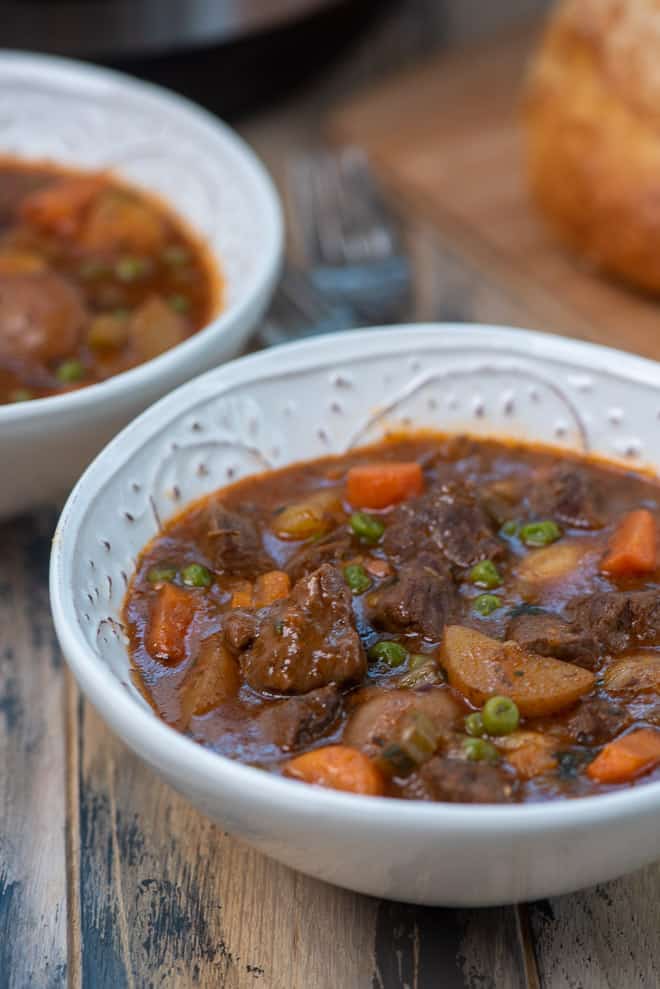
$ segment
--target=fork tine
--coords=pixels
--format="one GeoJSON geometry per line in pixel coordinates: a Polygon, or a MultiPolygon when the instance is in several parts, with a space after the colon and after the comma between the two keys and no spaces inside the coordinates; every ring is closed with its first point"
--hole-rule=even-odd
{"type": "Polygon", "coordinates": [[[339,153],[311,152],[293,161],[288,170],[290,202],[295,207],[293,219],[298,221],[298,241],[304,252],[311,277],[327,299],[347,304],[360,321],[369,323],[388,322],[408,311],[410,303],[411,275],[400,234],[398,217],[389,209],[370,171],[366,155],[360,148],[348,147],[339,153]]]}
{"type": "Polygon", "coordinates": [[[381,260],[392,256],[398,250],[399,240],[394,219],[376,185],[369,168],[366,156],[360,149],[349,147],[338,154],[322,153],[306,158],[304,169],[298,169],[296,194],[301,212],[306,218],[305,245],[309,255],[327,265],[358,264],[381,260]]]}
{"type": "Polygon", "coordinates": [[[346,238],[344,232],[345,214],[341,204],[342,189],[337,176],[336,159],[326,154],[318,158],[316,167],[311,175],[313,198],[313,211],[320,256],[326,264],[342,265],[348,262],[344,247],[346,238]]]}

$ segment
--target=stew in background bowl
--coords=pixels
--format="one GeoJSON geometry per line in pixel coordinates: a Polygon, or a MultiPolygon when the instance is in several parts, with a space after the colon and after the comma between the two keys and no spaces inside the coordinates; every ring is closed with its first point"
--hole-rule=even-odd
{"type": "MultiPolygon", "coordinates": [[[[164,213],[200,241],[215,274],[222,273],[221,299],[212,301],[210,321],[196,330],[191,318],[196,312],[180,313],[186,293],[175,287],[166,306],[171,340],[183,325],[185,339],[155,357],[81,388],[82,381],[61,381],[57,374],[77,379],[81,367],[59,354],[47,358],[37,380],[4,379],[7,391],[18,391],[19,400],[41,387],[55,386],[55,393],[29,401],[0,402],[0,462],[12,464],[0,488],[0,519],[64,497],[102,446],[146,407],[196,375],[234,356],[243,346],[269,302],[280,268],[283,242],[282,214],[277,194],[264,167],[237,134],[215,117],[176,95],[120,73],[66,59],[4,51],[0,53],[0,86],[3,108],[0,156],[25,162],[52,162],[75,173],[104,173],[138,196],[139,203],[157,207],[156,228],[164,213]]],[[[111,317],[99,326],[96,342],[123,339],[125,310],[148,301],[138,297],[149,280],[121,281],[147,272],[135,256],[144,255],[144,231],[155,226],[140,207],[140,248],[133,238],[119,277],[107,289],[123,291],[127,298],[116,309],[95,298],[91,307],[111,317]]],[[[94,363],[97,371],[112,371],[110,354],[99,361],[83,350],[74,356],[90,377],[94,363]]],[[[142,326],[133,327],[147,353],[153,353],[153,306],[142,326]]],[[[131,354],[116,347],[115,358],[130,360],[131,354]]],[[[123,226],[135,227],[122,208],[123,226]]],[[[93,265],[86,275],[103,274],[93,265]]],[[[43,302],[37,313],[43,326],[43,302]]]]}
{"type": "Polygon", "coordinates": [[[0,159],[0,404],[55,395],[103,380],[159,356],[207,324],[217,310],[221,294],[219,276],[203,244],[166,205],[106,173],[77,172],[52,165],[0,159]]]}

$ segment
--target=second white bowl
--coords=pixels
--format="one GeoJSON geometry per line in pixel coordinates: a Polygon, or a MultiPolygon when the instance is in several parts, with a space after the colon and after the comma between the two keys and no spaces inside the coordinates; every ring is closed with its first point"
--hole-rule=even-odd
{"type": "Polygon", "coordinates": [[[81,169],[112,169],[121,177],[162,197],[205,239],[225,281],[224,307],[207,327],[158,358],[100,384],[60,396],[0,407],[0,462],[4,469],[0,490],[0,517],[64,495],[90,460],[116,432],[152,402],[186,380],[236,354],[265,309],[272,293],[282,257],[283,233],[280,203],[269,176],[252,152],[232,130],[201,109],[171,93],[111,71],[59,58],[4,52],[0,54],[0,154],[35,160],[47,160],[81,169]]]}

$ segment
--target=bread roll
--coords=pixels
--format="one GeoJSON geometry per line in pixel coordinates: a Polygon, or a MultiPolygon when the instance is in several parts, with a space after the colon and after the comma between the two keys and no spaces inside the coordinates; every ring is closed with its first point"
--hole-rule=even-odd
{"type": "Polygon", "coordinates": [[[551,20],[531,71],[525,103],[529,174],[532,192],[542,210],[565,241],[599,267],[643,289],[660,294],[660,0],[563,0],[551,20]]]}

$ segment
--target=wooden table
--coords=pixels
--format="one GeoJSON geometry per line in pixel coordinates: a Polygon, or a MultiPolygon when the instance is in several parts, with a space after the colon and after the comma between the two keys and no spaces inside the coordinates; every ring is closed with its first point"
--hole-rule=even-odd
{"type": "MultiPolygon", "coordinates": [[[[110,734],[88,703],[81,698],[62,664],[49,616],[47,574],[50,539],[56,517],[54,508],[0,527],[0,989],[191,989],[542,989],[638,989],[660,985],[660,867],[653,867],[620,881],[568,897],[505,909],[473,910],[423,909],[358,896],[304,877],[262,857],[221,832],[163,784],[110,734]]],[[[523,325],[529,320],[528,299],[500,281],[479,252],[473,256],[437,218],[432,226],[410,214],[406,222],[416,281],[415,316],[421,319],[479,319],[523,325]]],[[[318,141],[318,105],[331,103],[338,85],[336,80],[304,101],[246,127],[246,133],[280,176],[288,149],[318,141]]]]}

